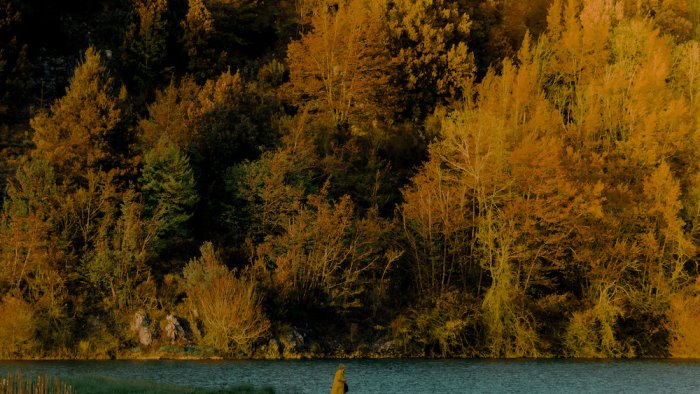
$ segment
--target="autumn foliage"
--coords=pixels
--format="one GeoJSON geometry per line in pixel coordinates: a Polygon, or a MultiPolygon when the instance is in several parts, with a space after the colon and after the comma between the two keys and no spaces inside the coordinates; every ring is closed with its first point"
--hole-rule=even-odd
{"type": "Polygon", "coordinates": [[[689,0],[546,0],[529,2],[310,0],[282,1],[275,8],[264,2],[151,0],[99,2],[100,6],[56,11],[67,20],[121,21],[96,30],[88,21],[60,33],[73,38],[83,27],[92,33],[82,46],[45,51],[52,41],[20,27],[28,21],[52,21],[36,2],[0,1],[0,108],[1,143],[21,153],[2,156],[2,173],[9,173],[0,220],[0,347],[0,357],[127,357],[174,346],[192,346],[226,356],[293,356],[552,357],[697,357],[700,353],[699,247],[700,239],[700,6],[689,0]],[[72,76],[62,79],[66,90],[42,91],[56,59],[71,59],[72,76]],[[154,341],[140,342],[129,327],[136,313],[154,341]]]}

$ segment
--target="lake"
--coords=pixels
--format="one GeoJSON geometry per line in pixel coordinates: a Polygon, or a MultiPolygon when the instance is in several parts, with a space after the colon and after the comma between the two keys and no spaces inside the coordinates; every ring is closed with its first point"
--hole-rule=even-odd
{"type": "Polygon", "coordinates": [[[351,393],[489,393],[493,392],[530,393],[700,393],[700,361],[638,360],[624,361],[515,360],[294,360],[290,361],[76,361],[0,362],[0,375],[19,370],[30,373],[56,375],[75,385],[77,393],[172,393],[183,392],[308,393],[329,393],[333,376],[339,362],[346,364],[346,375],[351,393]]]}

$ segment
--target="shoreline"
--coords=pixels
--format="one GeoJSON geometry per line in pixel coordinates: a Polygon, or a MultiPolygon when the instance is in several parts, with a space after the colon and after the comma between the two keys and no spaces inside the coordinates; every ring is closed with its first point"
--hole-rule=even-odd
{"type": "Polygon", "coordinates": [[[496,361],[548,361],[552,360],[569,361],[656,361],[700,361],[700,357],[637,357],[601,358],[590,357],[586,358],[546,356],[540,357],[515,357],[511,358],[503,357],[462,357],[458,356],[444,357],[377,355],[301,355],[290,357],[230,357],[218,355],[206,356],[180,355],[169,354],[165,352],[153,352],[139,357],[131,355],[121,355],[114,357],[96,357],[92,358],[70,357],[48,357],[0,359],[0,363],[17,362],[54,362],[77,361],[290,361],[313,360],[409,360],[414,361],[418,360],[431,361],[447,360],[496,361]]]}

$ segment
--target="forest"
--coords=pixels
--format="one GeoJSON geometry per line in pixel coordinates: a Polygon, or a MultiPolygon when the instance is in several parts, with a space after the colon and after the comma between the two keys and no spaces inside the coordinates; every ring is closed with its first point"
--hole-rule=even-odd
{"type": "Polygon", "coordinates": [[[0,0],[0,359],[196,357],[257,358],[338,357],[700,357],[700,0],[0,0]]]}

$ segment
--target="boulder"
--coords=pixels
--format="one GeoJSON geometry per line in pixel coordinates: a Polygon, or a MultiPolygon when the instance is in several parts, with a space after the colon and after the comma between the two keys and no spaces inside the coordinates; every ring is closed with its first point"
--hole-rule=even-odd
{"type": "Polygon", "coordinates": [[[131,328],[132,332],[136,335],[138,342],[141,346],[147,347],[151,345],[152,341],[152,336],[150,326],[151,321],[149,317],[146,313],[140,311],[135,313],[131,323],[131,328]]]}
{"type": "Polygon", "coordinates": [[[180,323],[176,317],[169,313],[166,317],[165,334],[172,344],[185,340],[185,331],[180,323]]]}

